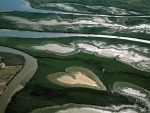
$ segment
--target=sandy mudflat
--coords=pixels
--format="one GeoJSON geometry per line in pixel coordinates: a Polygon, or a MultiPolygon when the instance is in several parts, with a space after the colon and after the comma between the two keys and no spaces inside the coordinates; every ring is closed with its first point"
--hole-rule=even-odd
{"type": "MultiPolygon", "coordinates": [[[[70,53],[74,54],[80,51],[81,52],[92,54],[94,54],[100,57],[115,58],[120,61],[140,70],[147,71],[145,72],[150,72],[150,57],[144,55],[145,53],[148,54],[150,54],[150,53],[149,53],[150,49],[145,47],[139,47],[136,45],[123,44],[113,45],[107,45],[106,43],[102,42],[82,42],[78,41],[80,42],[73,42],[73,45],[71,46],[60,44],[56,44],[55,42],[51,42],[47,44],[43,45],[42,44],[40,45],[31,46],[33,49],[53,52],[61,55],[69,55],[70,53]],[[144,54],[139,54],[139,52],[141,52],[144,54]]],[[[132,40],[134,40],[133,38],[132,40]]]]}
{"type": "Polygon", "coordinates": [[[56,113],[139,113],[134,110],[130,109],[124,110],[117,112],[113,112],[109,110],[105,110],[92,108],[72,108],[65,110],[61,110],[56,113]]]}
{"type": "MultiPolygon", "coordinates": [[[[140,51],[144,52],[142,50],[143,48],[138,47],[138,48],[135,46],[119,45],[119,47],[115,46],[114,47],[109,46],[105,46],[101,45],[98,47],[91,44],[83,43],[77,43],[78,49],[82,50],[83,52],[96,54],[97,55],[101,57],[114,58],[115,58],[120,61],[133,66],[135,68],[145,71],[149,72],[150,68],[150,64],[149,60],[150,62],[150,57],[145,56],[140,54],[133,51],[130,51],[130,48],[135,49],[139,51],[140,51]],[[136,63],[138,64],[136,65],[131,65],[135,63],[136,63]]],[[[143,49],[146,50],[146,48],[143,49]]],[[[149,50],[148,48],[147,52],[149,50]]]]}
{"type": "Polygon", "coordinates": [[[41,4],[41,7],[53,7],[62,9],[68,11],[76,11],[76,9],[68,4],[69,3],[62,3],[64,4],[60,3],[48,3],[46,4],[41,4]]]}
{"type": "Polygon", "coordinates": [[[75,49],[68,46],[67,48],[67,46],[63,46],[58,44],[45,44],[47,45],[35,46],[31,46],[35,49],[42,50],[47,50],[53,52],[64,54],[67,53],[65,54],[75,51],[75,49]]]}
{"type": "Polygon", "coordinates": [[[148,61],[142,61],[137,64],[134,64],[134,67],[138,69],[143,71],[150,72],[150,60],[148,61]]]}
{"type": "Polygon", "coordinates": [[[76,66],[72,67],[66,68],[66,72],[59,72],[51,74],[50,73],[47,77],[47,79],[50,81],[56,84],[65,86],[70,87],[77,87],[92,88],[99,90],[106,90],[106,88],[102,82],[100,81],[99,77],[96,76],[92,71],[82,67],[77,67],[76,66]]]}
{"type": "Polygon", "coordinates": [[[128,94],[139,96],[144,97],[146,97],[146,95],[137,90],[130,88],[126,88],[122,89],[122,91],[128,94]]]}
{"type": "Polygon", "coordinates": [[[62,76],[61,78],[57,78],[57,80],[63,83],[70,84],[83,84],[91,86],[97,86],[98,88],[98,85],[92,80],[80,72],[77,73],[73,75],[75,75],[75,78],[72,77],[68,75],[62,76]]]}

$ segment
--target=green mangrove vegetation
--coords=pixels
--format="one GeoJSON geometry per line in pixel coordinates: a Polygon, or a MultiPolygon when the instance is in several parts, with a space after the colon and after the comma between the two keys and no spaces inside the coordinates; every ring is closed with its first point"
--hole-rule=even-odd
{"type": "MultiPolygon", "coordinates": [[[[77,41],[79,40],[79,37],[69,37],[71,38],[49,39],[45,38],[41,39],[17,38],[7,38],[6,42],[0,41],[0,45],[6,46],[18,49],[31,55],[37,58],[39,67],[37,71],[31,80],[27,83],[25,88],[14,95],[6,110],[6,113],[13,112],[19,113],[21,112],[23,113],[30,112],[35,109],[39,108],[52,106],[57,105],[63,105],[69,103],[87,104],[91,105],[102,106],[119,105],[125,104],[130,105],[135,105],[135,99],[125,97],[116,93],[112,93],[113,85],[116,81],[120,81],[127,82],[137,85],[149,91],[150,85],[149,81],[150,79],[149,73],[135,69],[130,66],[116,60],[117,59],[113,59],[102,57],[97,57],[93,54],[79,53],[67,56],[61,56],[50,53],[39,51],[35,51],[22,48],[19,47],[20,44],[40,44],[44,41],[52,41],[60,43],[69,45],[70,42],[77,41]],[[107,91],[98,91],[93,89],[87,88],[71,88],[55,84],[46,79],[47,75],[58,72],[63,72],[67,67],[77,66],[86,68],[90,70],[97,75],[106,87],[107,91]],[[106,68],[105,73],[102,72],[103,68],[106,68]]],[[[110,44],[135,44],[142,47],[149,47],[149,45],[147,44],[136,42],[127,41],[123,41],[118,39],[114,40],[113,39],[93,38],[86,38],[86,41],[90,41],[94,40],[99,41],[104,41],[110,44]]],[[[84,37],[80,37],[80,41],[85,39],[84,37]]],[[[139,104],[140,107],[140,103],[139,104]]]]}

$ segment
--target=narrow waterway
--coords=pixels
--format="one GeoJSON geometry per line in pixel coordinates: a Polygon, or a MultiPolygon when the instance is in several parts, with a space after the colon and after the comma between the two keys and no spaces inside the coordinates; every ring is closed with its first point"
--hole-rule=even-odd
{"type": "Polygon", "coordinates": [[[38,67],[37,60],[31,56],[18,50],[16,50],[11,48],[0,46],[0,51],[12,53],[17,54],[24,56],[24,57],[26,61],[26,62],[23,68],[13,79],[8,85],[0,97],[0,113],[4,113],[7,106],[7,102],[9,98],[9,97],[14,90],[15,90],[18,85],[25,85],[34,74],[36,71],[38,67]]]}
{"type": "Polygon", "coordinates": [[[43,32],[27,31],[12,30],[8,30],[5,29],[1,30],[0,31],[0,37],[13,37],[28,38],[56,38],[71,37],[69,38],[74,37],[85,37],[86,40],[86,37],[90,37],[105,38],[110,38],[117,39],[128,40],[137,42],[141,42],[150,44],[150,40],[145,40],[136,38],[128,37],[122,37],[107,35],[103,35],[87,34],[83,34],[67,33],[61,33],[47,32],[43,32]]]}

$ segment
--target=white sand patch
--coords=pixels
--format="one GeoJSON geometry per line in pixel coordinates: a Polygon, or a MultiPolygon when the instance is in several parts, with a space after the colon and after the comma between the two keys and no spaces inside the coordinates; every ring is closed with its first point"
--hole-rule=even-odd
{"type": "MultiPolygon", "coordinates": [[[[92,20],[93,21],[89,23],[93,23],[93,25],[97,25],[96,24],[100,27],[109,27],[107,28],[112,29],[112,31],[116,32],[117,31],[123,32],[122,31],[128,32],[126,31],[133,32],[143,32],[148,29],[150,29],[150,24],[142,24],[130,26],[127,26],[120,24],[115,23],[111,21],[106,17],[93,17],[92,20]]],[[[103,31],[109,33],[109,30],[105,30],[107,31],[103,31]]],[[[148,33],[147,31],[146,33],[148,33]]]]}
{"type": "Polygon", "coordinates": [[[96,22],[98,22],[96,23],[100,25],[99,26],[103,27],[107,27],[115,31],[119,30],[118,31],[130,30],[130,32],[144,32],[145,29],[150,29],[150,24],[143,24],[130,26],[120,25],[122,24],[117,24],[111,21],[106,17],[93,17],[93,21],[96,22]]]}
{"type": "Polygon", "coordinates": [[[61,110],[55,113],[112,113],[109,111],[99,110],[92,108],[72,108],[65,110],[61,110]]]}
{"type": "Polygon", "coordinates": [[[85,43],[77,43],[78,48],[87,52],[94,53],[95,53],[101,56],[110,57],[119,57],[118,59],[123,61],[130,62],[138,62],[144,60],[150,60],[150,58],[148,58],[144,56],[140,55],[137,53],[136,54],[132,51],[126,50],[130,48],[131,47],[126,46],[121,46],[120,44],[120,48],[116,48],[118,47],[113,45],[111,46],[112,45],[108,46],[102,46],[102,45],[100,46],[101,48],[96,47],[96,46],[85,43]],[[108,49],[103,49],[106,48],[108,49]],[[122,49],[123,48],[125,49],[122,49]]]}
{"type": "Polygon", "coordinates": [[[144,56],[137,53],[131,52],[133,51],[125,50],[121,52],[122,53],[117,55],[119,55],[117,59],[123,62],[130,63],[136,62],[140,62],[144,60],[145,61],[146,61],[150,60],[150,58],[148,58],[144,56]]]}
{"type": "Polygon", "coordinates": [[[94,45],[99,47],[105,45],[106,43],[106,42],[94,41],[93,42],[94,45]]]}
{"type": "Polygon", "coordinates": [[[64,10],[71,11],[75,11],[77,10],[73,7],[69,6],[69,4],[55,3],[49,3],[45,4],[40,4],[40,7],[56,7],[64,10]]]}
{"type": "Polygon", "coordinates": [[[116,27],[125,27],[122,25],[116,24],[111,21],[106,17],[94,17],[93,16],[92,21],[98,24],[103,27],[113,27],[111,28],[116,27]]]}
{"type": "Polygon", "coordinates": [[[100,24],[91,20],[79,20],[72,23],[75,24],[95,24],[93,25],[98,24],[100,24]]]}
{"type": "Polygon", "coordinates": [[[100,49],[102,50],[101,53],[98,53],[99,56],[110,57],[114,58],[122,53],[121,52],[121,51],[111,48],[109,49],[100,49]]]}
{"type": "Polygon", "coordinates": [[[38,23],[42,25],[70,25],[72,24],[67,21],[61,21],[59,22],[55,19],[53,19],[48,21],[46,20],[40,20],[38,23]]]}
{"type": "Polygon", "coordinates": [[[120,14],[118,15],[123,15],[127,14],[126,10],[124,9],[117,8],[113,7],[109,7],[105,8],[107,11],[113,14],[118,14],[116,15],[120,14]]]}
{"type": "Polygon", "coordinates": [[[139,113],[134,110],[130,109],[129,109],[121,111],[115,112],[117,111],[112,112],[114,111],[106,110],[91,108],[86,108],[82,107],[84,108],[72,108],[65,110],[61,110],[55,113],[139,113]]]}
{"type": "Polygon", "coordinates": [[[148,48],[143,47],[139,47],[136,45],[123,44],[113,45],[108,45],[105,43],[104,42],[92,41],[88,43],[89,42],[78,41],[80,42],[73,43],[72,42],[70,47],[66,45],[56,44],[53,43],[49,44],[42,45],[36,46],[32,46],[32,48],[39,50],[45,50],[57,53],[63,54],[67,54],[73,52],[71,53],[76,53],[76,49],[77,50],[81,52],[92,54],[94,54],[100,57],[115,58],[119,61],[120,61],[132,66],[132,67],[145,71],[150,72],[150,57],[146,56],[144,56],[144,54],[139,53],[136,51],[141,51],[139,52],[150,54],[150,49],[148,48]]]}
{"type": "Polygon", "coordinates": [[[56,5],[60,8],[63,8],[65,10],[72,11],[76,11],[76,9],[72,7],[65,4],[58,4],[56,5]]]}
{"type": "Polygon", "coordinates": [[[128,109],[130,110],[125,110],[118,112],[121,113],[139,113],[137,111],[133,110],[132,110],[128,109]]]}
{"type": "Polygon", "coordinates": [[[141,67],[145,67],[146,69],[150,68],[150,61],[146,61],[148,62],[140,62],[139,65],[141,67]]]}
{"type": "Polygon", "coordinates": [[[112,14],[116,15],[120,15],[133,14],[140,14],[138,13],[133,11],[129,11],[124,9],[113,7],[97,6],[87,6],[89,5],[85,6],[92,9],[100,9],[98,10],[103,9],[111,13],[112,14]]]}
{"type": "Polygon", "coordinates": [[[76,44],[80,50],[84,50],[85,51],[95,53],[93,52],[101,53],[101,49],[98,48],[98,47],[91,45],[90,45],[86,43],[78,43],[76,44]]]}
{"type": "Polygon", "coordinates": [[[46,45],[36,46],[32,46],[32,48],[40,50],[45,50],[49,51],[63,54],[68,53],[75,51],[75,48],[69,47],[70,46],[65,46],[58,44],[44,44],[46,45]]]}
{"type": "MultiPolygon", "coordinates": [[[[118,46],[112,45],[101,45],[100,43],[99,47],[92,45],[85,43],[81,43],[81,42],[76,44],[79,50],[80,50],[86,53],[90,53],[91,55],[91,53],[102,57],[115,58],[120,61],[130,65],[138,69],[149,72],[148,70],[150,70],[150,62],[147,61],[150,61],[150,58],[142,55],[138,53],[136,53],[133,51],[129,50],[130,48],[134,49],[138,47],[134,45],[133,46],[125,45],[116,45],[118,46]],[[139,63],[135,65],[134,63],[139,63]]],[[[139,50],[139,47],[138,48],[139,50]]]]}
{"type": "Polygon", "coordinates": [[[146,97],[146,95],[137,90],[130,88],[126,88],[122,89],[122,91],[128,94],[134,95],[142,97],[146,97]]]}
{"type": "Polygon", "coordinates": [[[143,71],[150,72],[150,61],[142,61],[140,62],[133,65],[133,66],[138,69],[143,71]]]}
{"type": "MultiPolygon", "coordinates": [[[[44,25],[72,25],[76,24],[81,25],[87,25],[85,26],[90,25],[96,25],[100,23],[90,20],[89,21],[86,17],[86,19],[76,19],[75,21],[69,20],[64,20],[66,19],[63,20],[62,18],[62,20],[58,22],[59,21],[55,19],[47,21],[48,20],[41,20],[40,19],[39,24],[44,25]]],[[[92,27],[94,26],[89,26],[92,27]]]]}
{"type": "Polygon", "coordinates": [[[63,83],[70,84],[83,84],[91,86],[97,86],[98,88],[98,85],[92,80],[80,72],[76,73],[74,73],[75,78],[74,76],[74,78],[68,75],[61,76],[61,78],[57,78],[57,80],[63,83]]]}
{"type": "Polygon", "coordinates": [[[150,53],[150,49],[145,47],[135,47],[134,49],[138,51],[140,51],[146,53],[150,53]]]}

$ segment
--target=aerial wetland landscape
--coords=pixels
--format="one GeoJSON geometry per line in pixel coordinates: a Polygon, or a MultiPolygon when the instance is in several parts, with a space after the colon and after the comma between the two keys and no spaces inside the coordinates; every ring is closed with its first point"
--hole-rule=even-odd
{"type": "Polygon", "coordinates": [[[1,0],[0,3],[0,113],[150,113],[150,6],[150,0],[1,0]]]}

